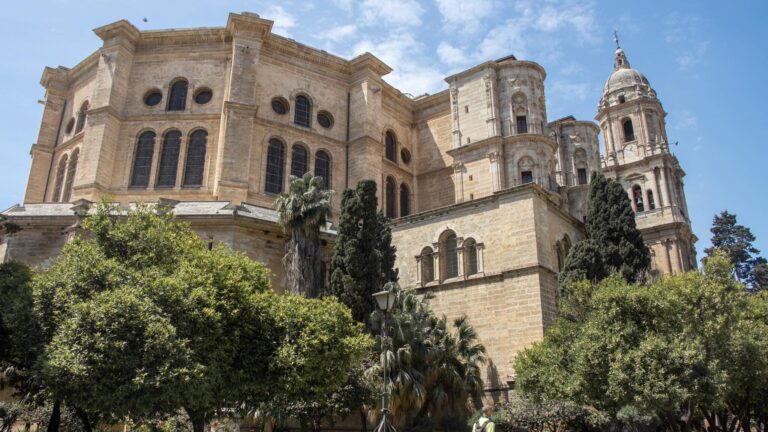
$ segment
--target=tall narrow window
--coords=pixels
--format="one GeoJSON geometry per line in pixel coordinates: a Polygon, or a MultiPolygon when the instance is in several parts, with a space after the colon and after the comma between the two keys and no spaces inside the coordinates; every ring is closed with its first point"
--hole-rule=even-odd
{"type": "Polygon", "coordinates": [[[423,286],[430,282],[434,281],[434,263],[433,250],[429,247],[425,247],[421,253],[421,282],[423,286]]]}
{"type": "Polygon", "coordinates": [[[516,116],[516,125],[517,133],[520,134],[528,133],[527,117],[525,116],[516,116]]]}
{"type": "Polygon", "coordinates": [[[631,141],[635,140],[635,137],[633,125],[632,120],[628,119],[623,122],[622,127],[623,125],[624,140],[627,141],[631,141]]]}
{"type": "Polygon", "coordinates": [[[62,189],[66,173],[66,171],[68,158],[67,154],[61,158],[57,169],[55,185],[53,193],[52,202],[59,202],[62,189]]]}
{"type": "Polygon", "coordinates": [[[294,119],[294,123],[298,125],[306,127],[310,127],[311,111],[311,105],[309,99],[302,95],[296,97],[294,106],[295,112],[294,119]]]}
{"type": "Polygon", "coordinates": [[[443,263],[444,275],[444,279],[454,278],[458,276],[458,264],[457,241],[456,233],[450,232],[444,236],[441,248],[443,252],[441,259],[443,263]]]}
{"type": "Polygon", "coordinates": [[[178,131],[170,131],[164,135],[160,158],[157,181],[157,187],[174,187],[176,184],[176,179],[180,149],[181,139],[181,133],[178,131]]]}
{"type": "Polygon", "coordinates": [[[203,182],[204,171],[206,155],[207,139],[208,133],[204,130],[195,130],[190,136],[187,150],[183,183],[184,186],[202,186],[203,182]]]}
{"type": "Polygon", "coordinates": [[[478,262],[477,245],[474,239],[468,239],[463,242],[464,250],[465,273],[467,276],[477,274],[478,272],[478,262]]]}
{"type": "Polygon", "coordinates": [[[272,193],[276,194],[282,192],[284,165],[284,144],[279,140],[275,138],[270,139],[267,154],[267,164],[265,186],[265,191],[268,193],[272,193]]]}
{"type": "Polygon", "coordinates": [[[385,134],[385,158],[391,161],[396,162],[396,137],[392,131],[387,131],[385,134]]]}
{"type": "Polygon", "coordinates": [[[521,174],[521,180],[522,184],[532,183],[533,182],[533,178],[532,171],[522,171],[521,174]]]}
{"type": "Polygon", "coordinates": [[[87,111],[89,107],[88,102],[84,102],[81,107],[77,115],[76,127],[75,128],[75,133],[81,132],[84,128],[86,123],[87,117],[87,111]]]}
{"type": "Polygon", "coordinates": [[[386,217],[392,219],[396,218],[396,187],[395,180],[391,177],[387,177],[386,182],[385,204],[386,208],[386,217]]]}
{"type": "Polygon", "coordinates": [[[321,177],[323,180],[323,188],[329,188],[331,184],[331,162],[330,157],[327,152],[321,150],[316,153],[315,158],[315,168],[314,172],[315,176],[321,177]]]}
{"type": "Polygon", "coordinates": [[[185,108],[188,89],[188,84],[186,80],[179,80],[172,85],[171,88],[168,103],[167,111],[183,111],[185,108]]]}
{"type": "Polygon", "coordinates": [[[651,210],[655,209],[655,203],[653,194],[652,190],[648,189],[647,192],[647,200],[649,209],[651,210]]]}
{"type": "Polygon", "coordinates": [[[64,202],[69,202],[71,197],[74,179],[76,173],[79,155],[79,149],[75,149],[71,155],[68,165],[65,184],[64,183],[63,193],[61,201],[64,202]]]}
{"type": "Polygon", "coordinates": [[[645,210],[644,207],[642,192],[640,186],[636,185],[632,188],[633,199],[636,209],[637,212],[642,212],[645,210]]]}
{"type": "Polygon", "coordinates": [[[295,144],[292,146],[291,165],[291,171],[290,175],[301,178],[308,170],[307,167],[307,152],[305,148],[300,144],[295,144]]]}
{"type": "Polygon", "coordinates": [[[581,185],[587,184],[587,172],[586,168],[578,168],[577,172],[578,176],[578,184],[581,185]]]}
{"type": "Polygon", "coordinates": [[[154,132],[148,131],[143,133],[139,136],[136,148],[130,186],[137,187],[144,187],[148,186],[154,150],[155,139],[156,135],[154,132]]]}
{"type": "Polygon", "coordinates": [[[410,215],[409,201],[410,197],[410,192],[408,187],[404,182],[400,187],[400,216],[403,217],[410,215]]]}

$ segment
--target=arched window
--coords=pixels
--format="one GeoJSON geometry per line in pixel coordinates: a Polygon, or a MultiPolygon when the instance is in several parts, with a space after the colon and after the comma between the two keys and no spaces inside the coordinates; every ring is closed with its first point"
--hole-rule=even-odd
{"type": "Polygon", "coordinates": [[[570,237],[566,234],[565,234],[562,241],[564,256],[566,259],[568,255],[572,245],[571,242],[570,237]]]}
{"type": "Polygon", "coordinates": [[[410,192],[408,186],[403,182],[400,187],[400,216],[403,217],[410,215],[409,201],[410,197],[410,192]]]}
{"type": "Polygon", "coordinates": [[[68,157],[66,154],[60,160],[57,171],[56,176],[55,185],[53,193],[52,202],[59,202],[62,189],[65,177],[67,165],[68,157]]]}
{"type": "Polygon", "coordinates": [[[270,139],[267,154],[267,164],[265,186],[265,191],[268,193],[272,193],[276,194],[282,192],[284,165],[284,145],[279,139],[274,138],[270,139]]]}
{"type": "Polygon", "coordinates": [[[184,186],[201,186],[203,182],[204,171],[206,155],[207,139],[207,131],[203,130],[195,130],[190,136],[187,150],[183,183],[184,186]]]}
{"type": "Polygon", "coordinates": [[[77,115],[76,127],[75,128],[75,133],[81,132],[84,128],[86,123],[87,117],[87,112],[89,105],[87,101],[82,104],[82,105],[77,115]]]}
{"type": "Polygon", "coordinates": [[[655,209],[655,203],[652,190],[648,189],[646,193],[647,193],[647,199],[649,210],[651,210],[655,209]]]}
{"type": "Polygon", "coordinates": [[[156,135],[154,132],[148,131],[143,133],[139,136],[136,148],[130,186],[137,187],[144,187],[148,186],[154,150],[155,139],[156,135]]]}
{"type": "Polygon", "coordinates": [[[622,124],[623,128],[624,138],[625,141],[631,141],[635,140],[635,137],[633,125],[631,119],[626,119],[622,124]]]}
{"type": "Polygon", "coordinates": [[[183,111],[185,108],[188,89],[188,82],[185,80],[179,80],[174,83],[171,87],[168,103],[167,111],[183,111]]]}
{"type": "Polygon", "coordinates": [[[632,189],[633,200],[635,204],[636,210],[638,212],[643,212],[644,210],[644,205],[643,200],[642,191],[639,185],[635,185],[632,189]]]}
{"type": "Polygon", "coordinates": [[[560,241],[557,241],[555,245],[555,250],[557,261],[557,267],[558,271],[562,271],[564,263],[564,259],[565,255],[563,249],[563,247],[560,241]]]}
{"type": "Polygon", "coordinates": [[[618,101],[621,105],[622,104],[626,102],[625,96],[623,95],[619,95],[618,97],[618,101]]]}
{"type": "Polygon", "coordinates": [[[385,211],[387,218],[393,219],[396,218],[396,185],[395,180],[391,177],[387,177],[386,181],[385,190],[385,211]]]}
{"type": "Polygon", "coordinates": [[[74,179],[76,173],[79,155],[79,149],[75,149],[70,156],[67,170],[66,179],[63,190],[63,193],[61,201],[64,202],[69,202],[71,197],[74,179]]]}
{"type": "Polygon", "coordinates": [[[442,237],[440,249],[442,252],[441,261],[443,264],[443,279],[453,278],[458,276],[458,264],[457,241],[456,234],[451,231],[446,232],[442,237]]]}
{"type": "Polygon", "coordinates": [[[396,162],[396,137],[392,131],[387,131],[385,134],[385,156],[388,160],[396,162]]]}
{"type": "Polygon", "coordinates": [[[421,282],[423,286],[430,282],[434,281],[435,277],[434,270],[434,263],[433,250],[429,247],[425,247],[421,252],[421,282]]]}
{"type": "Polygon", "coordinates": [[[316,152],[315,159],[315,166],[314,175],[318,176],[323,178],[323,188],[329,188],[331,184],[331,162],[330,157],[327,152],[321,150],[316,152]]]}
{"type": "Polygon", "coordinates": [[[465,273],[467,276],[477,274],[478,272],[478,261],[477,244],[475,240],[470,238],[463,242],[464,252],[464,257],[465,273]]]}
{"type": "Polygon", "coordinates": [[[297,177],[302,177],[308,170],[307,151],[303,145],[299,144],[294,144],[292,147],[291,166],[291,170],[290,175],[297,177]]]}
{"type": "Polygon", "coordinates": [[[294,107],[295,111],[294,118],[294,123],[298,125],[306,127],[310,127],[311,111],[311,104],[308,98],[302,95],[297,95],[295,101],[294,107]]]}
{"type": "Polygon", "coordinates": [[[181,133],[178,131],[170,131],[164,135],[160,158],[157,181],[157,187],[174,187],[176,184],[176,179],[181,140],[181,133]]]}

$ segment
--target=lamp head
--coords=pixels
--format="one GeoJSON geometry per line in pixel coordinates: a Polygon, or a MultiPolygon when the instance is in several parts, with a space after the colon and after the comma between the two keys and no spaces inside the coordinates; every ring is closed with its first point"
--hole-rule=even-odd
{"type": "Polygon", "coordinates": [[[378,308],[383,312],[387,312],[391,311],[395,301],[396,295],[393,291],[383,290],[372,295],[376,300],[378,308]]]}

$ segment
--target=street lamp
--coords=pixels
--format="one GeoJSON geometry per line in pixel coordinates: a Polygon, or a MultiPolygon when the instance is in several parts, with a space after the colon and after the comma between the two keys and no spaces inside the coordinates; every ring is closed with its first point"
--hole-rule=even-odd
{"type": "Polygon", "coordinates": [[[386,324],[387,316],[394,304],[396,296],[394,292],[388,290],[384,290],[373,294],[379,309],[383,314],[382,325],[382,342],[383,368],[384,386],[382,394],[382,401],[381,420],[373,432],[397,432],[395,427],[389,422],[387,417],[389,412],[388,405],[388,393],[387,389],[388,379],[388,358],[385,343],[387,337],[386,330],[386,324]]]}

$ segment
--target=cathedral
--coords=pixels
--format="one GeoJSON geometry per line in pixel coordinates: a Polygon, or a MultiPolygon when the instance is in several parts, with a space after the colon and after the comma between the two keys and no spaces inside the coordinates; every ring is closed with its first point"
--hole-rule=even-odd
{"type": "MultiPolygon", "coordinates": [[[[125,206],[138,202],[161,202],[210,242],[222,242],[271,268],[274,289],[283,291],[282,259],[285,239],[272,203],[287,187],[290,176],[311,172],[323,178],[326,186],[339,192],[369,178],[379,184],[379,205],[391,222],[401,286],[434,295],[433,309],[451,318],[466,314],[489,352],[485,388],[494,395],[514,385],[514,354],[543,337],[544,329],[555,319],[559,271],[571,245],[584,238],[587,184],[592,172],[602,172],[625,187],[657,273],[680,273],[696,267],[694,242],[683,185],[684,172],[669,148],[663,106],[644,74],[631,67],[626,53],[617,45],[614,68],[605,84],[594,122],[570,117],[548,120],[542,65],[510,56],[486,62],[445,78],[446,88],[435,94],[412,97],[382,80],[392,69],[369,52],[348,60],[272,33],[273,22],[248,12],[229,15],[225,27],[141,31],[124,19],[93,30],[103,44],[74,67],[45,68],[41,81],[46,93],[38,139],[31,149],[32,162],[24,202],[0,213],[5,229],[0,239],[0,262],[16,260],[44,267],[74,235],[92,203],[106,198],[125,206]]],[[[329,263],[336,233],[333,221],[322,231],[322,259],[329,263]]]]}

